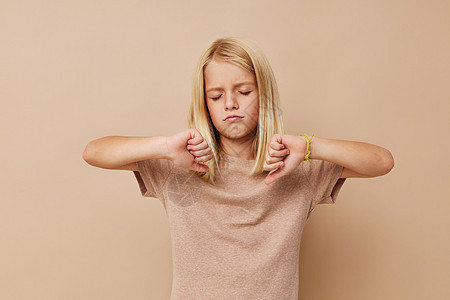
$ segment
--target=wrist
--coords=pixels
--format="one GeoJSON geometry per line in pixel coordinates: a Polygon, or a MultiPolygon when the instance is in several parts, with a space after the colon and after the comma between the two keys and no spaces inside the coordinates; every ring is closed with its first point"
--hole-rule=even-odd
{"type": "Polygon", "coordinates": [[[304,158],[306,154],[307,148],[307,142],[305,138],[303,136],[299,135],[300,136],[295,136],[297,137],[297,141],[298,147],[297,146],[298,152],[303,158],[304,158]]]}
{"type": "Polygon", "coordinates": [[[317,143],[320,139],[319,137],[315,136],[311,139],[311,140],[309,144],[309,152],[310,150],[309,158],[312,159],[318,159],[317,156],[317,143]]]}
{"type": "Polygon", "coordinates": [[[303,161],[307,161],[310,163],[311,163],[310,158],[311,160],[311,146],[312,142],[314,139],[314,134],[310,136],[305,134],[301,134],[299,137],[303,140],[305,147],[304,145],[303,157],[304,157],[303,161]]]}
{"type": "Polygon", "coordinates": [[[163,152],[164,158],[169,160],[173,161],[174,158],[171,151],[168,149],[173,149],[172,146],[172,137],[170,136],[164,136],[164,143],[163,152]]]}

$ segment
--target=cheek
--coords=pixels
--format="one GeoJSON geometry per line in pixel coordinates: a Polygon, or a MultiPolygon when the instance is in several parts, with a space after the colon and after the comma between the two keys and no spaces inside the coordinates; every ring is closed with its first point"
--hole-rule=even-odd
{"type": "Polygon", "coordinates": [[[217,112],[217,109],[213,106],[215,105],[210,105],[209,107],[208,105],[209,113],[213,122],[217,122],[219,117],[220,117],[217,112]]]}
{"type": "Polygon", "coordinates": [[[209,113],[212,119],[213,114],[213,110],[212,106],[211,106],[209,101],[206,101],[206,106],[209,113]]]}
{"type": "Polygon", "coordinates": [[[254,105],[251,106],[250,112],[252,119],[252,121],[256,122],[258,121],[259,111],[259,101],[256,101],[254,105]]]}

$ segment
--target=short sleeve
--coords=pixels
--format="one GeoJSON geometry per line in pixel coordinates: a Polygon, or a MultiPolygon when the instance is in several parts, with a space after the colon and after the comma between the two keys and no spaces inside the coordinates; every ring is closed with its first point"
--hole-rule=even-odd
{"type": "Polygon", "coordinates": [[[139,170],[140,171],[133,171],[139,186],[140,190],[142,196],[147,197],[154,197],[162,200],[164,205],[164,196],[163,194],[164,186],[171,171],[174,165],[171,160],[165,159],[149,159],[147,160],[137,161],[136,164],[139,170]]]}
{"type": "Polygon", "coordinates": [[[304,175],[306,177],[308,184],[308,188],[311,200],[311,211],[317,204],[334,204],[336,201],[340,190],[344,183],[346,178],[339,178],[341,175],[343,170],[343,166],[328,161],[311,159],[311,164],[307,161],[302,162],[304,175]]]}

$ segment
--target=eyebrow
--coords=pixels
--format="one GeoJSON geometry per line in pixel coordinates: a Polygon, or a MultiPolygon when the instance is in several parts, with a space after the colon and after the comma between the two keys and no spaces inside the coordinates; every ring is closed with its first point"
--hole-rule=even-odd
{"type": "MultiPolygon", "coordinates": [[[[240,82],[234,85],[234,87],[237,87],[248,84],[249,85],[254,85],[254,83],[250,81],[243,81],[245,82],[240,82]]],[[[207,93],[214,90],[219,90],[222,88],[220,87],[212,87],[208,89],[207,88],[206,93],[207,93]]]]}

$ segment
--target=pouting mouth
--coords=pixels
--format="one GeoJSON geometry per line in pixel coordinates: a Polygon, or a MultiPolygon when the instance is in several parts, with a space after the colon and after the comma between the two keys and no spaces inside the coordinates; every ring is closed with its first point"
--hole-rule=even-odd
{"type": "Polygon", "coordinates": [[[227,116],[224,120],[224,121],[229,118],[234,117],[238,117],[243,118],[243,116],[235,115],[230,115],[232,116],[227,116]]]}

